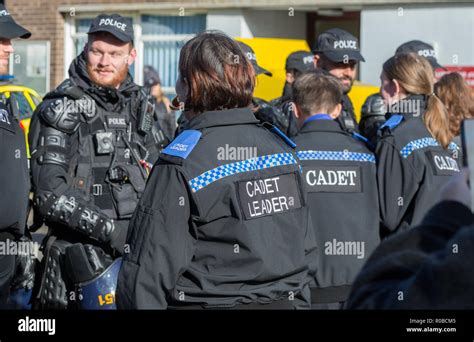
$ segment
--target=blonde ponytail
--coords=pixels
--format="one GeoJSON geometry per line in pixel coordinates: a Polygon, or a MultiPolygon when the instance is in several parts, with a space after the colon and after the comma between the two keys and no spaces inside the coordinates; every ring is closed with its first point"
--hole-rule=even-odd
{"type": "Polygon", "coordinates": [[[449,117],[446,108],[439,98],[434,93],[434,83],[433,70],[427,59],[414,53],[408,53],[404,54],[398,54],[392,57],[383,64],[383,71],[389,80],[397,80],[403,90],[409,95],[428,95],[427,109],[424,115],[424,122],[431,135],[445,148],[448,146],[452,138],[449,128],[449,117]]]}
{"type": "Polygon", "coordinates": [[[424,115],[424,121],[427,128],[432,135],[443,147],[443,148],[447,148],[453,137],[450,130],[449,117],[446,109],[444,105],[440,99],[436,95],[432,94],[428,97],[427,109],[424,115]]]}

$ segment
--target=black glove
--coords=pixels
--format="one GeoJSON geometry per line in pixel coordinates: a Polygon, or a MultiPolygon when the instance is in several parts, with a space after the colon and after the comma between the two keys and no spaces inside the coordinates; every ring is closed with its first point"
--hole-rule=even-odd
{"type": "Polygon", "coordinates": [[[11,284],[11,291],[15,290],[24,289],[30,290],[34,287],[35,272],[35,268],[37,260],[36,257],[32,253],[31,246],[33,246],[33,241],[24,236],[16,241],[16,243],[23,243],[30,244],[29,248],[25,250],[30,253],[17,254],[16,261],[15,274],[11,284]]]}

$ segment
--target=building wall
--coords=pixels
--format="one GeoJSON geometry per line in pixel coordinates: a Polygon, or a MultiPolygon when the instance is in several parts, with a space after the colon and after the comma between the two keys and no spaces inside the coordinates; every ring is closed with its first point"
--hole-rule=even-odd
{"type": "MultiPolygon", "coordinates": [[[[50,81],[51,87],[55,87],[60,84],[64,77],[64,21],[65,19],[58,9],[59,5],[71,5],[71,12],[66,15],[75,14],[74,9],[74,5],[99,3],[106,4],[130,3],[130,0],[36,0],[5,0],[5,5],[16,21],[32,32],[31,40],[49,40],[51,44],[51,60],[50,81]]],[[[139,0],[142,2],[157,2],[152,0],[139,0]]]]}
{"type": "MultiPolygon", "coordinates": [[[[54,88],[61,83],[65,76],[65,47],[70,50],[70,46],[65,39],[65,21],[81,13],[75,9],[76,5],[79,9],[86,4],[102,4],[106,6],[112,4],[132,4],[132,0],[5,0],[6,6],[17,21],[32,32],[31,40],[45,40],[50,41],[51,47],[50,86],[54,88]],[[61,14],[58,7],[70,5],[70,12],[61,14]]],[[[234,37],[271,37],[305,39],[306,34],[306,17],[304,12],[295,12],[295,16],[289,16],[288,11],[254,10],[235,8],[220,8],[216,9],[204,9],[208,12],[207,23],[207,29],[219,29],[234,37]]],[[[152,0],[140,0],[140,3],[158,3],[152,0]]],[[[163,3],[170,2],[178,3],[181,1],[157,1],[163,3]]]]}
{"type": "Polygon", "coordinates": [[[361,49],[366,62],[361,64],[361,81],[376,85],[380,84],[379,78],[383,62],[393,55],[397,47],[406,41],[415,40],[421,40],[433,45],[438,55],[438,61],[441,65],[460,66],[474,66],[474,4],[431,5],[416,5],[364,8],[361,12],[361,49]]]}

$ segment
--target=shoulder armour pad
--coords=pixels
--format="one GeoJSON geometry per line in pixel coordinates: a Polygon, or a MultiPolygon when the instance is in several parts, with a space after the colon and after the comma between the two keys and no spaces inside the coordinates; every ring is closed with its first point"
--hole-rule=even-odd
{"type": "Polygon", "coordinates": [[[202,134],[199,130],[185,130],[174,139],[161,153],[181,158],[186,159],[198,143],[202,134]]]}
{"type": "Polygon", "coordinates": [[[387,127],[391,130],[392,130],[396,127],[403,121],[404,117],[401,115],[393,115],[378,129],[381,130],[387,127]]]}
{"type": "Polygon", "coordinates": [[[293,148],[296,148],[297,146],[295,142],[294,142],[283,133],[280,129],[275,126],[274,126],[269,130],[279,136],[280,138],[284,140],[286,144],[293,148]]]}
{"type": "Polygon", "coordinates": [[[73,101],[64,96],[63,98],[58,98],[54,100],[50,100],[48,104],[40,110],[40,114],[47,124],[63,132],[71,134],[76,131],[80,124],[80,113],[75,110],[69,105],[69,101],[73,101]]]}

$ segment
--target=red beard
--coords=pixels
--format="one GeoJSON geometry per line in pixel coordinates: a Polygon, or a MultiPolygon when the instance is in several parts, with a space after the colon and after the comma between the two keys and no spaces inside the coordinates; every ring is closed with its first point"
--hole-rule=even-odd
{"type": "Polygon", "coordinates": [[[120,86],[126,78],[128,73],[128,65],[123,66],[118,72],[114,74],[113,78],[109,81],[105,82],[100,78],[99,78],[95,72],[96,72],[103,69],[95,68],[94,68],[89,64],[87,64],[87,71],[90,78],[93,83],[99,86],[104,87],[116,88],[120,86]]]}

